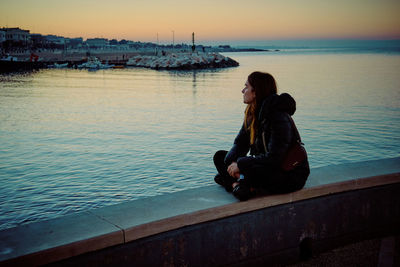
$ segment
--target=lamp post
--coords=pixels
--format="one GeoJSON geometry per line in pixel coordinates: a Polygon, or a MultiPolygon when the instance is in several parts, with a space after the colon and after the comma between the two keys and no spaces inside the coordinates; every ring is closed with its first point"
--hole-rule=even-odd
{"type": "Polygon", "coordinates": [[[195,52],[195,35],[193,31],[192,36],[192,53],[195,52]]]}
{"type": "Polygon", "coordinates": [[[172,30],[173,43],[172,44],[172,50],[174,50],[174,30],[172,30]]]}

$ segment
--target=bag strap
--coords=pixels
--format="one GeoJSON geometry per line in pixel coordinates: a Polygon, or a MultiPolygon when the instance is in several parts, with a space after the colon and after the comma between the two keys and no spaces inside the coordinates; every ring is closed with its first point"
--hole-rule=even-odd
{"type": "Polygon", "coordinates": [[[294,121],[291,116],[287,113],[288,116],[292,127],[293,131],[295,135],[296,140],[294,140],[300,143],[302,143],[301,140],[301,138],[297,128],[294,122],[294,121]]]}
{"type": "MultiPolygon", "coordinates": [[[[304,145],[301,140],[301,138],[297,128],[294,122],[294,121],[291,116],[287,113],[285,114],[287,114],[292,127],[292,129],[294,133],[295,137],[295,141],[293,143],[297,142],[301,144],[302,145],[304,145]]],[[[267,147],[266,142],[265,133],[266,132],[262,131],[262,139],[265,152],[266,154],[267,150],[267,147]]]]}

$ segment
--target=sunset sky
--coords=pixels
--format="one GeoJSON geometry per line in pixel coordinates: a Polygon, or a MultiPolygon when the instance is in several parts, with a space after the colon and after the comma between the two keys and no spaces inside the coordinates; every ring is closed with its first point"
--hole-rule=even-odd
{"type": "Polygon", "coordinates": [[[72,0],[65,1],[57,0],[0,0],[0,27],[17,27],[30,30],[31,33],[54,34],[69,37],[77,37],[90,38],[97,37],[156,42],[158,33],[160,42],[171,42],[173,30],[176,43],[190,42],[191,33],[195,31],[197,40],[202,41],[257,40],[298,39],[400,39],[400,0],[337,0],[333,1],[319,0],[187,0],[72,0]]]}

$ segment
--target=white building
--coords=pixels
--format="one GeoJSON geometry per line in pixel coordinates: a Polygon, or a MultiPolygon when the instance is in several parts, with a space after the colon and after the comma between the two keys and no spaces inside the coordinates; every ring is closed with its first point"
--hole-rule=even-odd
{"type": "Polygon", "coordinates": [[[86,40],[86,44],[90,47],[97,48],[106,48],[109,44],[109,43],[108,39],[102,38],[91,38],[86,40]]]}
{"type": "Polygon", "coordinates": [[[63,37],[58,36],[54,35],[46,35],[45,38],[48,43],[52,43],[60,45],[64,45],[65,43],[65,38],[63,37]]]}
{"type": "Polygon", "coordinates": [[[2,28],[0,30],[5,32],[6,41],[7,40],[8,40],[16,42],[21,42],[19,41],[26,43],[30,42],[30,35],[29,30],[23,30],[19,28],[2,28]]]}
{"type": "Polygon", "coordinates": [[[0,30],[0,43],[4,42],[5,40],[6,42],[6,32],[2,30],[0,30]]]}

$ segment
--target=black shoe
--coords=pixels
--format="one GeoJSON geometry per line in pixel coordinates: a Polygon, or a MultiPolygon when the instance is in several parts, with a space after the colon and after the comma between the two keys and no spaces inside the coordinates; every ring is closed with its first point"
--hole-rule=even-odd
{"type": "Polygon", "coordinates": [[[214,180],[216,183],[224,187],[227,192],[232,192],[232,185],[235,181],[235,179],[229,176],[230,177],[219,175],[221,174],[217,174],[216,176],[215,174],[214,180]]]}
{"type": "Polygon", "coordinates": [[[243,183],[238,183],[240,184],[236,185],[232,192],[234,196],[240,200],[241,201],[245,201],[249,199],[253,196],[250,186],[247,185],[243,183]]]}
{"type": "Polygon", "coordinates": [[[221,174],[216,174],[214,178],[214,181],[218,184],[222,186],[224,186],[224,181],[223,176],[219,175],[221,174]]]}

